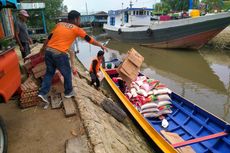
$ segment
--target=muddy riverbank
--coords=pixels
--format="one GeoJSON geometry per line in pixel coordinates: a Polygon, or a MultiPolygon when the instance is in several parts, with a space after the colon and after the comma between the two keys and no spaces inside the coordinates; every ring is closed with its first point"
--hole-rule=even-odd
{"type": "MultiPolygon", "coordinates": [[[[45,110],[40,106],[33,107],[21,110],[17,105],[19,99],[12,99],[9,103],[0,105],[0,111],[6,122],[9,139],[9,153],[22,152],[45,153],[78,153],[79,151],[82,153],[114,153],[121,152],[128,153],[141,152],[146,153],[155,152],[149,144],[147,140],[139,130],[128,117],[122,122],[120,122],[104,110],[102,104],[104,100],[108,99],[106,92],[107,90],[99,91],[88,85],[89,75],[82,64],[77,59],[76,64],[80,77],[73,77],[74,89],[77,94],[75,98],[71,100],[74,104],[76,109],[76,115],[68,118],[64,117],[63,109],[50,109],[45,110]],[[70,140],[75,140],[70,142],[70,140]]],[[[39,49],[38,45],[35,49],[39,49]]]]}
{"type": "Polygon", "coordinates": [[[229,26],[226,28],[220,33],[209,42],[208,45],[210,45],[216,48],[225,49],[230,50],[230,26],[229,26]]]}

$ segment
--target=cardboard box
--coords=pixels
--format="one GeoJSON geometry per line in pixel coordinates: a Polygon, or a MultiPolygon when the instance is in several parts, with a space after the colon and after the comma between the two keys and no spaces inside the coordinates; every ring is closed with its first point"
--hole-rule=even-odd
{"type": "Polygon", "coordinates": [[[132,63],[129,59],[125,59],[125,60],[121,66],[119,67],[119,71],[123,74],[130,78],[132,81],[136,79],[137,76],[139,71],[139,67],[138,67],[132,63]]]}
{"type": "Polygon", "coordinates": [[[136,50],[132,48],[129,52],[128,50],[128,54],[123,63],[119,66],[117,70],[121,78],[125,81],[126,81],[126,82],[128,86],[133,82],[131,81],[135,81],[139,73],[142,62],[143,64],[144,58],[144,57],[139,54],[136,50]]]}
{"type": "Polygon", "coordinates": [[[144,60],[144,57],[137,52],[133,47],[128,53],[128,57],[127,58],[135,65],[140,68],[144,60]]]}

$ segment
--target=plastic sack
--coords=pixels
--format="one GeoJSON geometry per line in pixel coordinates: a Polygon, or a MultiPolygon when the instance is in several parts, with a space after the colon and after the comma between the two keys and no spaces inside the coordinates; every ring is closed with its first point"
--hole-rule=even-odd
{"type": "Polygon", "coordinates": [[[157,108],[158,106],[156,103],[152,102],[148,103],[147,103],[141,106],[141,110],[152,108],[157,108]]]}
{"type": "Polygon", "coordinates": [[[126,95],[128,99],[131,99],[132,98],[132,94],[129,92],[124,94],[126,95]]]}
{"type": "Polygon", "coordinates": [[[137,92],[138,94],[143,96],[146,97],[148,96],[147,92],[143,89],[139,89],[137,92]]]}
{"type": "Polygon", "coordinates": [[[155,108],[150,108],[146,109],[140,111],[141,114],[155,112],[159,112],[159,109],[155,108]]]}
{"type": "Polygon", "coordinates": [[[130,93],[131,91],[132,97],[137,97],[137,92],[135,88],[131,88],[130,93]]]}
{"type": "Polygon", "coordinates": [[[171,97],[170,99],[169,95],[165,94],[163,95],[158,95],[157,98],[158,101],[171,101],[171,97]]]}
{"type": "Polygon", "coordinates": [[[155,118],[160,116],[161,115],[157,112],[158,113],[147,113],[143,114],[144,117],[149,118],[155,118]]]}
{"type": "Polygon", "coordinates": [[[166,105],[158,107],[159,110],[161,111],[166,109],[170,109],[172,106],[168,104],[169,105],[166,105]]]}
{"type": "Polygon", "coordinates": [[[169,101],[162,101],[158,102],[158,107],[165,106],[165,105],[169,105],[173,104],[169,101]]]}
{"type": "Polygon", "coordinates": [[[167,109],[160,111],[161,116],[162,115],[167,114],[171,114],[172,112],[172,110],[170,109],[167,109]]]}
{"type": "Polygon", "coordinates": [[[167,88],[163,88],[161,89],[154,89],[153,91],[154,95],[168,94],[171,94],[173,92],[169,89],[167,88]]]}

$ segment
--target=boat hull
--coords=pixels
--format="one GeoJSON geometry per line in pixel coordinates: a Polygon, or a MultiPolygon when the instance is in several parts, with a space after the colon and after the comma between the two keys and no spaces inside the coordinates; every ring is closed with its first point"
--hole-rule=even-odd
{"type": "MultiPolygon", "coordinates": [[[[200,138],[214,134],[224,132],[230,132],[230,125],[212,114],[180,96],[175,93],[172,93],[171,96],[173,106],[172,109],[173,113],[165,117],[169,121],[169,125],[167,129],[162,128],[160,119],[144,118],[135,108],[132,104],[120,90],[112,80],[111,77],[117,76],[116,70],[105,70],[101,68],[103,74],[104,74],[105,78],[111,87],[131,114],[149,136],[158,146],[163,152],[177,152],[176,148],[174,148],[172,144],[168,143],[165,139],[161,134],[161,130],[165,130],[177,134],[186,141],[195,139],[200,138]]],[[[221,137],[191,144],[190,145],[194,151],[199,153],[208,152],[230,152],[230,138],[229,134],[228,134],[221,137]]]]}
{"type": "Polygon", "coordinates": [[[138,43],[142,45],[147,46],[158,48],[185,48],[198,49],[200,48],[230,24],[230,14],[226,14],[226,15],[207,20],[203,19],[205,17],[199,17],[203,20],[193,19],[181,19],[185,21],[177,21],[167,22],[156,25],[150,27],[144,27],[138,28],[134,27],[128,28],[118,28],[106,25],[105,24],[104,28],[108,35],[117,40],[133,43],[138,43]]]}

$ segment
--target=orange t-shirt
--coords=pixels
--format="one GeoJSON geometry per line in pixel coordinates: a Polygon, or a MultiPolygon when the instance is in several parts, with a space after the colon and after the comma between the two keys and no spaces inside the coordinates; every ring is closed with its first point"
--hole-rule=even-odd
{"type": "MultiPolygon", "coordinates": [[[[49,47],[60,51],[66,53],[72,44],[74,40],[78,37],[84,38],[87,34],[83,29],[73,24],[62,22],[61,22],[56,25],[57,26],[53,29],[52,34],[53,34],[51,38],[48,42],[47,46],[49,47]]],[[[94,40],[92,37],[89,43],[93,43],[94,41],[94,40]]]]}
{"type": "Polygon", "coordinates": [[[91,74],[93,71],[93,61],[97,61],[97,64],[95,70],[96,68],[96,73],[98,73],[101,65],[101,60],[98,59],[98,58],[94,58],[96,59],[93,59],[92,63],[91,63],[89,71],[90,71],[91,74]]]}

